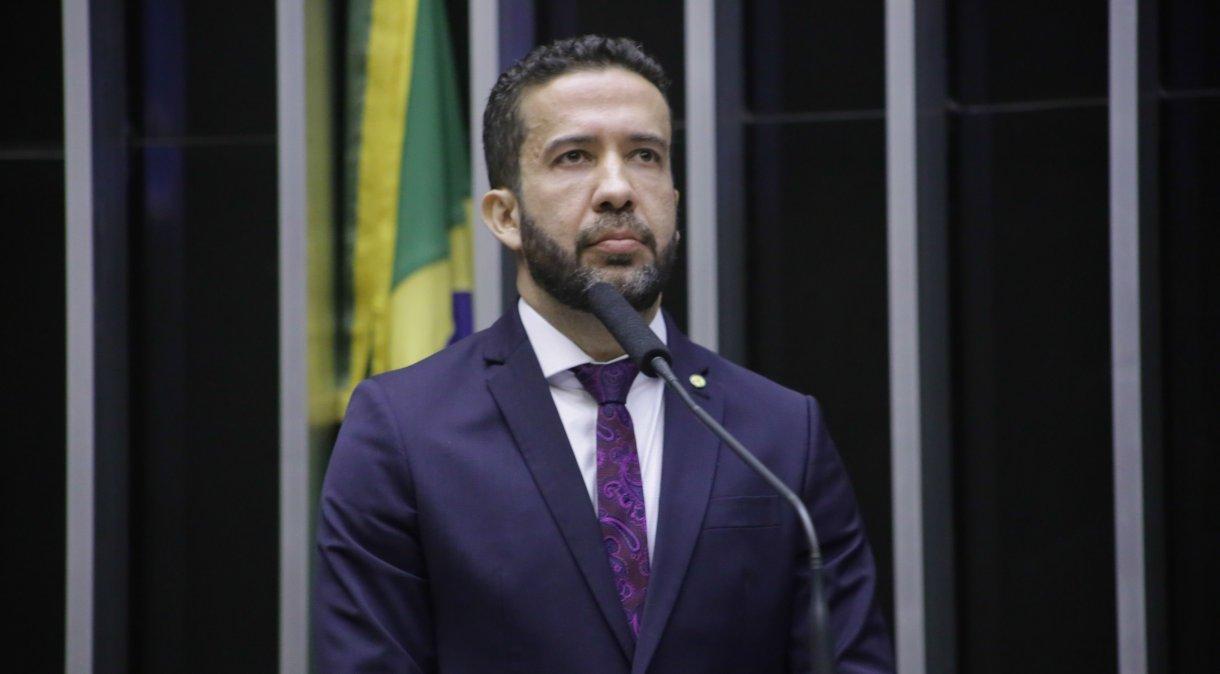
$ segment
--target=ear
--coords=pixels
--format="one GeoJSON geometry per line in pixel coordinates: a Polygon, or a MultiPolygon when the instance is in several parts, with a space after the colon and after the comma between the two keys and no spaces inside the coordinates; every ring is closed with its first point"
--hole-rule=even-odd
{"type": "Polygon", "coordinates": [[[675,206],[677,206],[680,201],[680,192],[679,190],[675,188],[674,192],[675,206]]]}
{"type": "Polygon", "coordinates": [[[484,223],[495,238],[512,251],[517,252],[521,250],[520,219],[520,212],[516,196],[511,190],[500,188],[488,191],[484,196],[481,202],[481,212],[484,223]]]}

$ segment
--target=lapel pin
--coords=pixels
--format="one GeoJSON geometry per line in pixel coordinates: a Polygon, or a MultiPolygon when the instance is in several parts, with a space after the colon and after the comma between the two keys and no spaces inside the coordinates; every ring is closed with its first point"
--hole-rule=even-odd
{"type": "Polygon", "coordinates": [[[707,385],[707,381],[702,375],[698,374],[693,374],[689,376],[689,381],[692,386],[698,389],[702,389],[707,385]]]}

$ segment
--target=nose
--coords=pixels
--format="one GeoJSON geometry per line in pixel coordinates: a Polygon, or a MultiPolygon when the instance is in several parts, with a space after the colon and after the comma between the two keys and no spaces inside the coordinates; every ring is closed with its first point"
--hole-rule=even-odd
{"type": "Polygon", "coordinates": [[[616,212],[629,212],[634,208],[633,197],[633,189],[630,182],[625,175],[623,161],[612,159],[603,163],[599,182],[593,197],[593,205],[594,211],[599,213],[616,212]]]}

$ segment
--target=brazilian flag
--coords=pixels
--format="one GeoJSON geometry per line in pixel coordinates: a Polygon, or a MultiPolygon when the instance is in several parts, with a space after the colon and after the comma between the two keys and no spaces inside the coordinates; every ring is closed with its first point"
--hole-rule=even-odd
{"type": "Polygon", "coordinates": [[[349,336],[348,381],[344,404],[356,384],[366,376],[416,362],[471,331],[472,244],[471,237],[470,166],[456,73],[443,0],[350,0],[347,65],[346,178],[345,230],[348,234],[352,300],[347,318],[349,336]]]}

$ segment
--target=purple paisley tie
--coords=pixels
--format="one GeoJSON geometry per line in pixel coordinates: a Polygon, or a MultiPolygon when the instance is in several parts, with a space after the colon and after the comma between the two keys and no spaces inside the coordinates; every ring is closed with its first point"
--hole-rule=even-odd
{"type": "Polygon", "coordinates": [[[640,468],[633,424],[625,403],[628,391],[638,372],[637,367],[628,358],[604,365],[585,364],[571,369],[581,383],[599,404],[596,427],[597,471],[597,512],[602,531],[604,543],[620,600],[633,633],[638,636],[650,572],[645,506],[640,468]]]}

